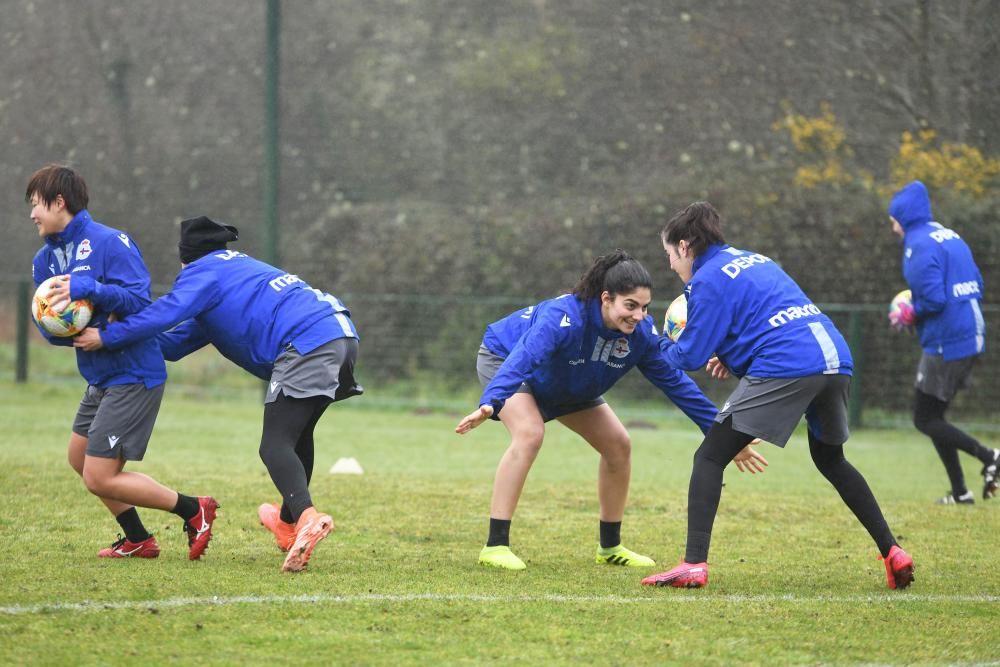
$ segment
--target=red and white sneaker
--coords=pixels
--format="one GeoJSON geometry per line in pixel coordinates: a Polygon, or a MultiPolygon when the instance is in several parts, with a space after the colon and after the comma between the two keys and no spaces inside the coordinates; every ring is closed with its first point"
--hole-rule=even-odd
{"type": "Polygon", "coordinates": [[[196,515],[184,522],[184,529],[188,535],[189,549],[189,560],[198,560],[206,549],[212,536],[212,526],[216,517],[216,513],[219,506],[216,500],[212,497],[198,497],[199,510],[196,515]]]}
{"type": "Polygon", "coordinates": [[[681,561],[679,565],[669,571],[649,576],[642,580],[642,585],[663,586],[669,586],[681,588],[699,588],[707,586],[708,578],[708,569],[707,562],[694,564],[681,561]]]}
{"type": "Polygon", "coordinates": [[[99,551],[96,556],[103,558],[156,558],[161,553],[158,544],[153,536],[137,543],[132,542],[119,535],[119,539],[110,546],[99,551]]]}
{"type": "Polygon", "coordinates": [[[908,587],[914,580],[914,565],[912,557],[898,546],[892,546],[889,553],[884,559],[887,576],[887,584],[890,589],[902,589],[908,587]]]}
{"type": "Polygon", "coordinates": [[[306,566],[316,545],[334,529],[333,519],[328,515],[317,512],[314,508],[310,507],[301,514],[296,526],[296,534],[295,541],[289,549],[282,570],[286,572],[297,572],[303,570],[306,566]]]}
{"type": "Polygon", "coordinates": [[[296,525],[284,522],[280,517],[280,505],[276,503],[266,503],[259,506],[258,511],[258,516],[260,523],[264,526],[274,535],[277,545],[281,551],[286,552],[290,549],[296,538],[296,525]]]}

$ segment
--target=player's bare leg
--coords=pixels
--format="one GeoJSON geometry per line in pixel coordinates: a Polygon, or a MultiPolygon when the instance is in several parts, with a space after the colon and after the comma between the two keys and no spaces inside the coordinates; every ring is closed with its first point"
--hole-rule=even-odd
{"type": "Polygon", "coordinates": [[[622,521],[629,490],[631,467],[631,443],[629,434],[617,416],[606,403],[583,411],[560,417],[559,421],[585,439],[601,456],[598,472],[598,495],[600,507],[600,517],[602,521],[618,522],[622,521]]]}
{"type": "Polygon", "coordinates": [[[630,550],[621,544],[620,530],[629,491],[631,468],[631,441],[628,432],[610,406],[604,404],[562,417],[558,420],[585,439],[601,456],[598,471],[598,494],[600,509],[601,541],[594,559],[599,563],[636,567],[647,567],[655,565],[653,559],[630,550]]]}
{"type": "Polygon", "coordinates": [[[510,520],[514,513],[528,473],[542,446],[545,428],[544,422],[533,396],[526,393],[517,393],[507,400],[500,414],[500,419],[511,435],[511,443],[499,462],[495,476],[490,514],[493,518],[510,520]]]}
{"type": "MultiPolygon", "coordinates": [[[[83,477],[84,463],[88,441],[86,437],[73,432],[71,434],[68,446],[67,457],[69,463],[81,478],[83,477]]],[[[113,516],[118,516],[133,506],[110,498],[98,496],[102,503],[106,506],[113,516]]]]}

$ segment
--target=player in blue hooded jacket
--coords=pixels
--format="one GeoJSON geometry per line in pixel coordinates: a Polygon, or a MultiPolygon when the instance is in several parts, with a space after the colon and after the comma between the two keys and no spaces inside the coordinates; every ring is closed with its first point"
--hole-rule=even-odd
{"type": "Polygon", "coordinates": [[[965,241],[955,232],[933,221],[930,199],[925,185],[919,181],[912,181],[893,196],[888,211],[893,232],[903,239],[902,273],[912,293],[912,309],[890,314],[890,321],[896,329],[916,325],[923,353],[918,366],[915,385],[914,425],[931,439],[945,467],[951,486],[951,492],[937,501],[941,504],[974,504],[974,495],[967,487],[958,454],[959,449],[977,458],[983,465],[983,499],[992,498],[996,492],[1000,450],[984,447],[975,439],[946,420],[945,413],[952,399],[965,384],[974,366],[985,349],[985,322],[980,305],[984,294],[982,276],[965,241]]]}
{"type": "MultiPolygon", "coordinates": [[[[595,559],[599,563],[630,566],[653,566],[654,560],[623,547],[620,536],[631,471],[631,446],[627,430],[601,396],[635,366],[705,432],[711,424],[717,410],[687,375],[666,365],[658,346],[658,333],[647,311],[651,296],[651,277],[640,263],[620,250],[596,259],[571,293],[518,311],[488,326],[478,355],[477,370],[484,388],[479,409],[460,421],[455,431],[462,435],[491,417],[501,420],[511,434],[511,443],[498,465],[494,484],[488,540],[478,557],[481,564],[513,570],[525,569],[525,563],[510,550],[509,529],[527,474],[542,445],[546,421],[556,419],[581,436],[601,455],[598,483],[600,510],[600,542],[595,559]]],[[[762,471],[767,462],[749,446],[739,455],[740,470],[762,471]]]]}
{"type": "Polygon", "coordinates": [[[672,268],[684,282],[688,310],[685,331],[676,342],[661,338],[666,360],[677,369],[694,369],[706,364],[716,377],[730,372],[741,378],[696,453],[689,486],[687,546],[683,562],[672,570],[643,579],[642,584],[693,588],[708,585],[707,561],[713,523],[718,509],[724,468],[743,447],[757,437],[783,447],[804,413],[807,421],[810,453],[815,464],[874,539],[885,562],[888,586],[901,589],[912,582],[913,560],[898,545],[865,479],[844,457],[843,444],[848,438],[847,399],[853,363],[847,344],[833,324],[776,263],[763,255],[730,247],[724,241],[719,213],[707,202],[695,202],[672,217],[660,234],[672,268]]]}
{"type": "MultiPolygon", "coordinates": [[[[170,511],[183,519],[189,542],[189,559],[198,559],[207,548],[218,503],[212,498],[187,496],[167,488],[146,475],[123,470],[127,462],[143,460],[158,411],[167,374],[157,341],[150,338],[136,341],[115,352],[105,351],[90,354],[77,350],[77,365],[88,385],[73,424],[68,447],[68,461],[92,493],[98,496],[120,525],[125,536],[98,553],[98,557],[117,558],[133,557],[154,558],[160,554],[159,545],[140,520],[136,506],[170,511]]],[[[103,327],[113,316],[125,321],[151,302],[149,274],[137,245],[129,235],[94,221],[86,209],[89,200],[85,179],[67,166],[50,163],[33,173],[24,197],[31,206],[31,217],[45,243],[34,258],[32,270],[36,287],[50,277],[60,276],[59,284],[48,294],[51,301],[88,298],[95,304],[91,324],[103,327]]],[[[40,333],[53,345],[74,345],[73,338],[55,338],[39,326],[40,333]]]]}
{"type": "Polygon", "coordinates": [[[274,535],[279,547],[287,553],[282,569],[293,573],[306,567],[315,546],[333,530],[332,518],[315,510],[309,490],[314,460],[314,427],[330,403],[363,393],[352,373],[358,352],[358,334],[347,309],[337,298],[313,288],[296,276],[225,247],[239,238],[235,227],[217,223],[203,216],[182,222],[179,249],[182,267],[171,291],[127,320],[110,324],[99,331],[89,328],[79,335],[76,345],[90,351],[105,348],[114,351],[141,340],[157,338],[166,359],[173,361],[211,343],[227,358],[250,373],[267,381],[260,455],[284,501],[281,505],[266,503],[258,508],[259,519],[274,535]]]}

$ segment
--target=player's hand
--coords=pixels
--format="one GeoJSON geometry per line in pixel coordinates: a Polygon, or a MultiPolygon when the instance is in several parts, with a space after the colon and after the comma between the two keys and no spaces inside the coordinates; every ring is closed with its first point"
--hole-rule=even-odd
{"type": "Polygon", "coordinates": [[[73,342],[74,347],[90,352],[96,351],[103,348],[103,345],[98,328],[88,327],[74,337],[73,342]]]}
{"type": "Polygon", "coordinates": [[[56,276],[46,298],[50,304],[58,304],[70,302],[70,275],[64,275],[56,276]]]}
{"type": "Polygon", "coordinates": [[[759,444],[760,440],[756,438],[752,443],[743,448],[734,458],[733,461],[740,472],[749,472],[753,474],[764,471],[768,464],[767,460],[751,446],[754,444],[759,444]]]}
{"type": "Polygon", "coordinates": [[[915,310],[911,304],[904,302],[898,303],[898,309],[889,312],[888,317],[891,326],[897,330],[902,330],[911,327],[915,324],[916,320],[915,310]]]}
{"type": "Polygon", "coordinates": [[[721,362],[717,356],[713,356],[707,363],[705,369],[713,378],[723,380],[731,376],[727,367],[721,362]]]}
{"type": "Polygon", "coordinates": [[[463,418],[455,428],[455,432],[459,434],[464,434],[477,427],[493,415],[493,409],[492,405],[481,405],[476,411],[463,418]]]}

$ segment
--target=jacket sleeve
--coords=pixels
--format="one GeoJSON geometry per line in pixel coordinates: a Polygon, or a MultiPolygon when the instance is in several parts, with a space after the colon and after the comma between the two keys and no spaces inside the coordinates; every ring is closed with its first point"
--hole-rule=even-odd
{"type": "Polygon", "coordinates": [[[539,317],[524,333],[511,350],[494,377],[486,387],[479,402],[480,405],[493,405],[494,416],[498,415],[505,402],[536,369],[549,359],[552,355],[570,336],[571,327],[560,327],[558,323],[564,313],[557,309],[552,309],[539,317]]]}
{"type": "Polygon", "coordinates": [[[194,352],[208,344],[209,340],[207,335],[195,319],[190,319],[181,323],[169,331],[159,333],[156,337],[161,349],[164,359],[168,361],[176,361],[194,352]]]}
{"type": "MultiPolygon", "coordinates": [[[[35,290],[39,287],[42,282],[56,274],[51,274],[47,269],[45,259],[41,250],[33,259],[32,274],[35,290]]],[[[36,328],[43,337],[52,345],[70,347],[73,345],[73,337],[62,337],[54,336],[39,325],[32,316],[32,319],[36,328]]]]}
{"type": "Polygon", "coordinates": [[[943,311],[947,303],[944,267],[942,265],[940,248],[936,245],[922,244],[914,245],[914,255],[907,266],[906,280],[911,289],[913,306],[918,320],[943,311]]]}
{"type": "Polygon", "coordinates": [[[717,412],[716,406],[705,395],[693,380],[682,371],[674,367],[666,360],[664,350],[653,344],[643,361],[638,364],[639,371],[655,386],[706,434],[711,427],[717,412]]]}
{"type": "Polygon", "coordinates": [[[187,267],[179,274],[171,291],[138,313],[128,316],[125,320],[109,324],[101,333],[102,344],[111,351],[171,329],[180,323],[195,316],[204,310],[213,306],[220,297],[221,289],[210,271],[199,270],[199,267],[187,267]]]}
{"type": "Polygon", "coordinates": [[[706,282],[699,282],[688,296],[688,318],[683,333],[675,343],[665,336],[660,337],[660,347],[668,363],[675,368],[687,370],[701,369],[713,355],[729,330],[732,319],[732,306],[716,285],[706,282]]]}
{"type": "Polygon", "coordinates": [[[103,259],[105,265],[104,282],[99,282],[87,276],[73,275],[70,280],[70,295],[72,299],[89,298],[102,311],[124,317],[140,311],[151,303],[149,274],[138,248],[130,239],[128,244],[118,237],[107,240],[106,252],[103,259]]]}

